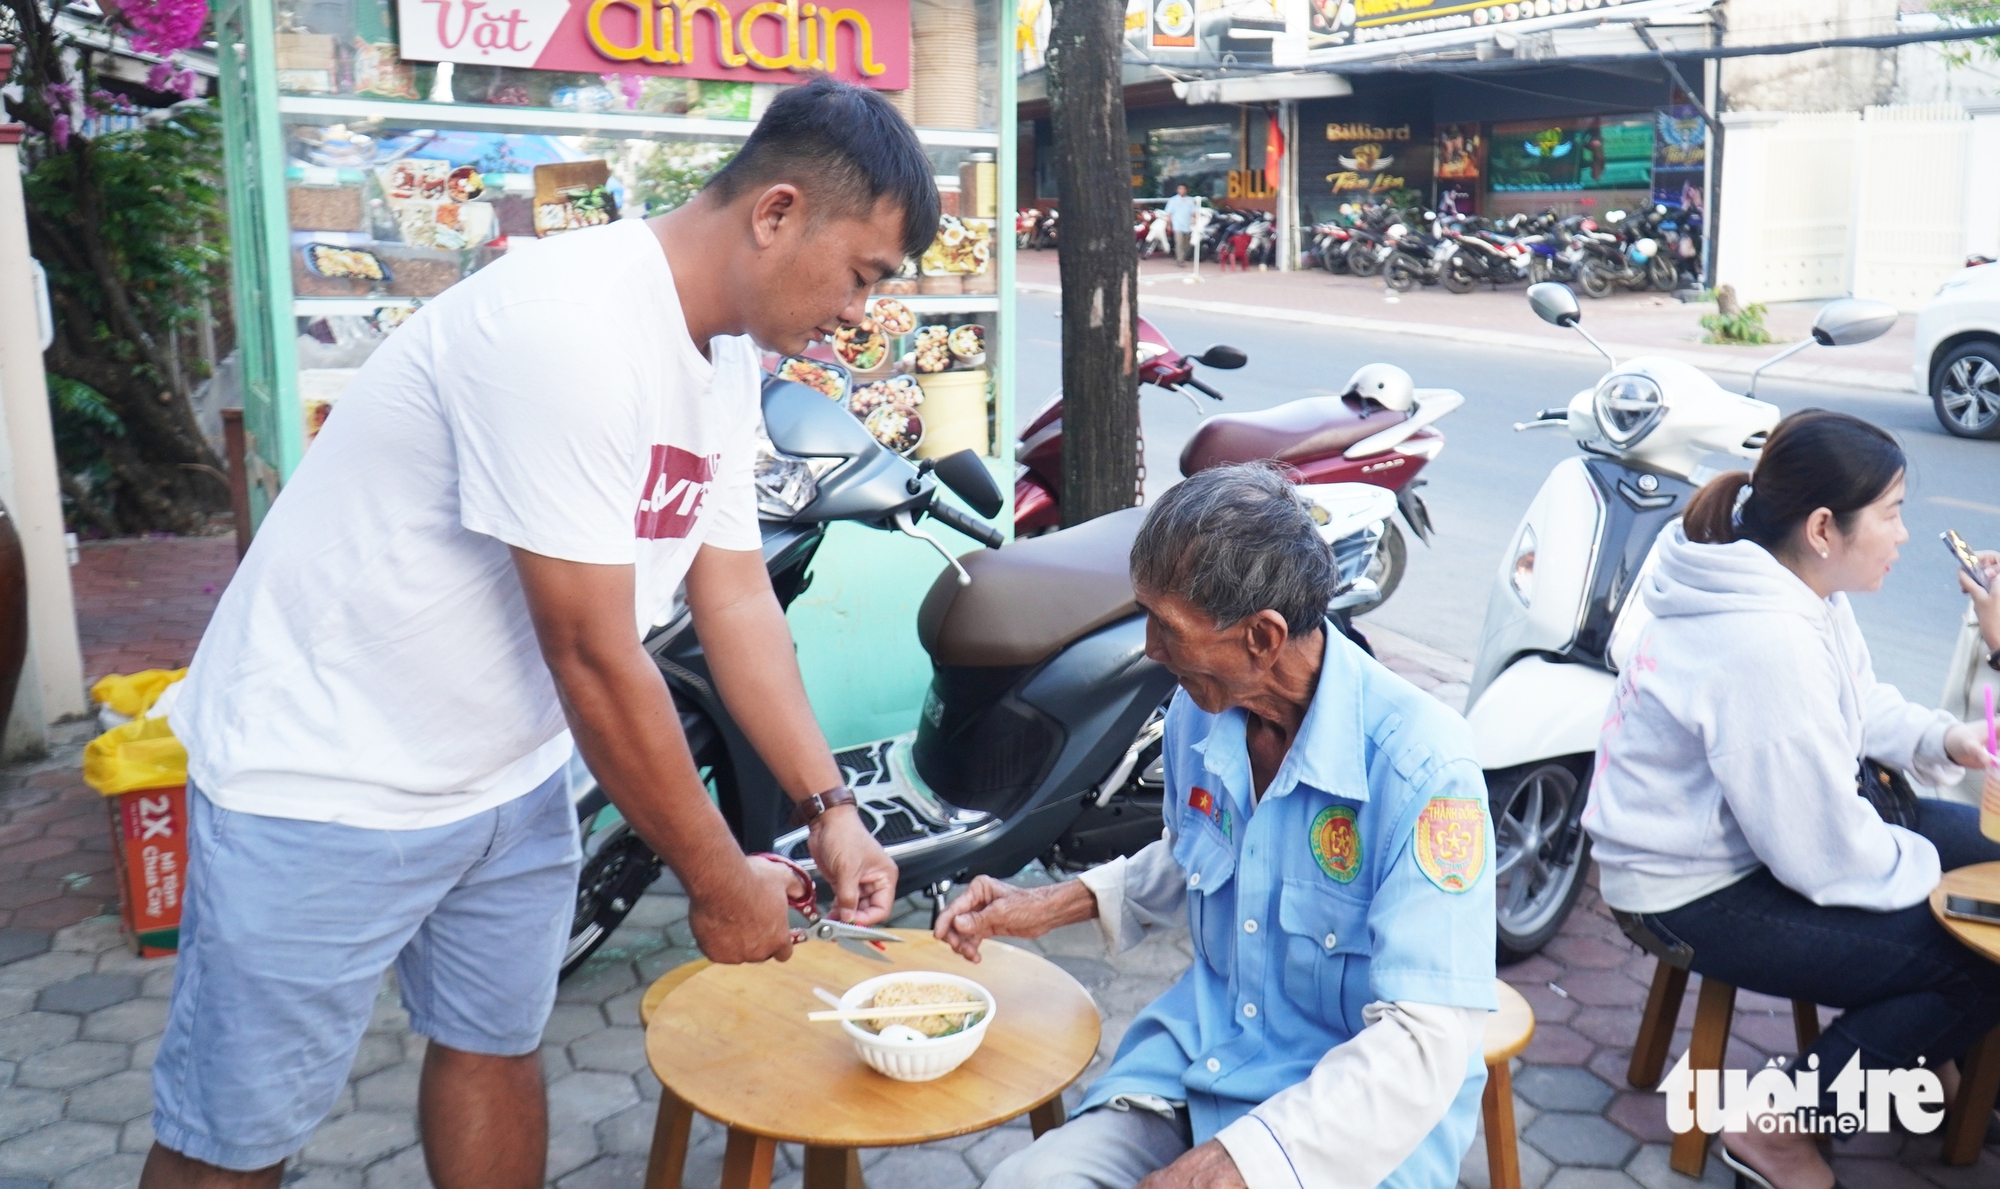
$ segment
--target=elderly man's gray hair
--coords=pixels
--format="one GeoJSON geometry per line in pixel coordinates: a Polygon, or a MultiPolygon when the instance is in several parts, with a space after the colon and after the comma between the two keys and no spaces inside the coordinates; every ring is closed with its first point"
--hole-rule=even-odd
{"type": "Polygon", "coordinates": [[[1320,537],[1308,507],[1276,463],[1254,462],[1202,470],[1169,490],[1150,509],[1134,541],[1130,561],[1132,582],[1146,590],[1177,595],[1210,616],[1220,629],[1267,608],[1283,616],[1292,636],[1305,636],[1318,628],[1340,581],[1331,550],[1320,537]]]}

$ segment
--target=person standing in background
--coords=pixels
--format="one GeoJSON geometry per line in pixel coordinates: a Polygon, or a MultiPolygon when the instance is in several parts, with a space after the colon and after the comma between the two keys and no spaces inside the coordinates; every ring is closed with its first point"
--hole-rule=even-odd
{"type": "Polygon", "coordinates": [[[1194,214],[1199,206],[1199,200],[1190,196],[1187,185],[1183,184],[1176,187],[1176,194],[1167,200],[1164,207],[1174,238],[1174,252],[1177,265],[1184,266],[1192,258],[1190,253],[1194,214]]]}

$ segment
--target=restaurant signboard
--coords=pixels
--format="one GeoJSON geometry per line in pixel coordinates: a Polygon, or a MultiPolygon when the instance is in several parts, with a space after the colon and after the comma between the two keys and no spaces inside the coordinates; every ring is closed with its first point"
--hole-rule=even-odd
{"type": "Polygon", "coordinates": [[[895,0],[760,0],[397,0],[402,59],[593,73],[608,71],[716,80],[794,83],[817,71],[882,90],[903,90],[911,84],[909,4],[895,0]]]}
{"type": "Polygon", "coordinates": [[[1309,49],[1319,49],[1464,30],[1477,30],[1572,13],[1619,6],[1621,0],[1534,0],[1524,3],[1497,3],[1489,0],[1312,0],[1308,40],[1309,49]]]}

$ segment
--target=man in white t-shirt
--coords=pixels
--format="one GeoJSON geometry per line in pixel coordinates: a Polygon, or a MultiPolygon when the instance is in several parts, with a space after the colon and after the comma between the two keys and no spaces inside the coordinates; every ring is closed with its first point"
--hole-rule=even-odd
{"type": "Polygon", "coordinates": [[[154,1068],[156,1138],[142,1186],[271,1186],[337,1100],[391,963],[415,1031],[427,1038],[419,1113],[429,1175],[443,1189],[541,1186],[548,1129],[538,1050],[575,906],[580,851],[561,769],[574,744],[625,819],[677,874],[689,897],[689,925],[704,954],[723,963],[788,957],[787,869],[742,853],[694,768],[670,695],[640,640],[684,592],[719,692],[810,828],[811,852],[836,893],[835,916],[872,924],[888,915],[897,870],[861,824],[804,694],[787,626],[763,568],[752,478],[762,348],[790,353],[861,317],[866,291],[932,239],[939,210],[931,166],[915,135],[879,94],[823,79],[781,93],[733,160],[687,206],[657,218],[570,233],[500,260],[426,305],[368,360],[270,515],[215,613],[170,720],[190,752],[190,871],[173,1000],[154,1068]]]}

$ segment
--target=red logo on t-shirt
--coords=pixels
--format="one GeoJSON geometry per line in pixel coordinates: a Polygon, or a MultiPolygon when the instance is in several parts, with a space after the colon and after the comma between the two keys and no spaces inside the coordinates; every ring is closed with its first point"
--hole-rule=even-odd
{"type": "Polygon", "coordinates": [[[685,538],[691,531],[720,460],[720,455],[704,457],[670,445],[653,445],[648,475],[635,516],[635,536],[645,539],[685,538]]]}

